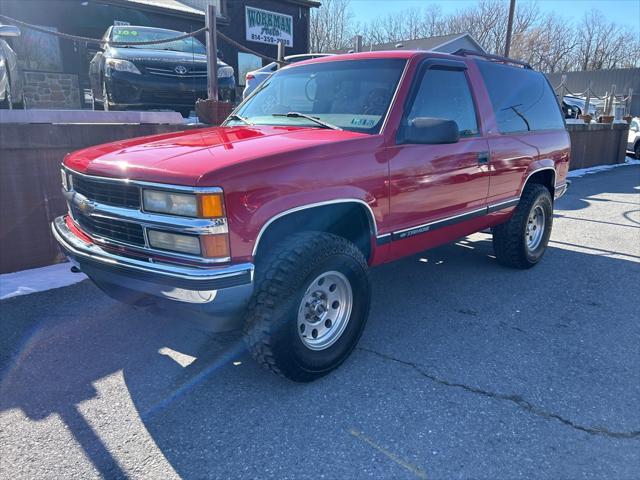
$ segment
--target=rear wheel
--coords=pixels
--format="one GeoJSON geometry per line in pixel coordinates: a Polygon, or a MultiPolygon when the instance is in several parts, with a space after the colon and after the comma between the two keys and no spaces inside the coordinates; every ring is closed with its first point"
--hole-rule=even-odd
{"type": "Polygon", "coordinates": [[[532,267],[540,261],[546,249],[551,232],[553,215],[553,202],[548,189],[541,184],[532,184],[525,187],[519,203],[510,219],[506,223],[496,226],[493,230],[493,240],[494,252],[498,261],[502,264],[510,267],[524,269],[532,267]]]}
{"type": "Polygon", "coordinates": [[[640,141],[636,143],[634,150],[635,158],[640,160],[640,141]]]}
{"type": "Polygon", "coordinates": [[[349,355],[357,343],[367,320],[370,300],[370,288],[366,260],[358,248],[344,238],[321,232],[307,232],[294,235],[257,265],[256,289],[248,307],[245,335],[250,350],[257,361],[275,373],[295,381],[308,382],[324,376],[339,366],[349,355]]]}

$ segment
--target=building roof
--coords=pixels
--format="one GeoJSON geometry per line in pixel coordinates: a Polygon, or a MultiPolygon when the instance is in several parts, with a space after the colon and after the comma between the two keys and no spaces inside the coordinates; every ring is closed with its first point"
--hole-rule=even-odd
{"type": "Polygon", "coordinates": [[[187,2],[182,2],[179,0],[124,0],[128,3],[138,4],[152,7],[176,11],[178,12],[197,15],[203,15],[205,14],[204,10],[201,10],[188,5],[187,2]]]}
{"type": "MultiPolygon", "coordinates": [[[[434,50],[464,37],[473,44],[479,52],[486,52],[477,41],[469,33],[457,33],[446,35],[420,38],[416,39],[385,43],[363,46],[363,51],[374,51],[399,49],[408,50],[434,50]]],[[[343,49],[330,52],[332,53],[346,53],[351,49],[343,49]]]]}
{"type": "MultiPolygon", "coordinates": [[[[155,8],[170,10],[181,13],[201,16],[205,16],[206,7],[210,2],[207,0],[118,0],[123,3],[129,3],[142,5],[155,8]]],[[[310,7],[320,7],[320,2],[313,0],[279,0],[285,3],[290,3],[310,7]]]]}

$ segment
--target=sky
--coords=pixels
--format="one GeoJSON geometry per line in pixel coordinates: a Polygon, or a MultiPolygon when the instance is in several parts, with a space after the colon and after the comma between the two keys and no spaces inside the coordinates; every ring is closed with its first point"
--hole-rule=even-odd
{"type": "MultiPolygon", "coordinates": [[[[536,0],[541,12],[554,12],[570,21],[579,22],[585,13],[594,8],[600,10],[609,21],[614,21],[619,24],[628,26],[635,30],[640,39],[640,0],[536,0]]],[[[351,8],[356,17],[356,21],[366,22],[380,15],[384,15],[394,11],[412,7],[423,7],[432,3],[440,5],[444,14],[454,13],[457,9],[463,9],[477,4],[477,0],[441,0],[437,1],[427,0],[351,0],[351,8]]],[[[529,0],[516,0],[518,4],[529,0]]]]}

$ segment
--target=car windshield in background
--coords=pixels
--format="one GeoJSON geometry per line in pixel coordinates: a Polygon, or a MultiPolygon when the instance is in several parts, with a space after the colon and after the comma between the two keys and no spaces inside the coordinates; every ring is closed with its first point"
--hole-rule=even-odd
{"type": "MultiPolygon", "coordinates": [[[[319,63],[283,69],[272,76],[259,89],[235,114],[256,125],[295,125],[321,128],[319,123],[303,116],[309,116],[342,129],[374,134],[379,131],[390,104],[406,62],[404,59],[376,59],[372,60],[350,60],[319,63]],[[293,112],[304,115],[288,116],[281,115],[293,112]]],[[[229,120],[228,125],[245,123],[237,118],[229,120]]]]}
{"type": "Polygon", "coordinates": [[[114,42],[131,42],[131,47],[135,48],[139,48],[176,51],[180,52],[200,54],[206,54],[206,50],[203,44],[193,37],[183,39],[169,42],[164,42],[156,44],[136,46],[135,42],[144,42],[161,40],[178,37],[185,33],[170,30],[129,27],[118,27],[113,29],[111,39],[114,42]]]}

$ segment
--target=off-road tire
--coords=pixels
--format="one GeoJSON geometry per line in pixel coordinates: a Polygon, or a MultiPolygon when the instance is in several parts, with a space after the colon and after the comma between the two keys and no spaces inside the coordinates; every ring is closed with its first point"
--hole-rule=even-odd
{"type": "Polygon", "coordinates": [[[256,281],[254,293],[248,306],[244,331],[247,344],[255,360],[276,374],[298,382],[310,382],[327,374],[342,364],[356,345],[364,328],[368,316],[371,293],[366,259],[356,246],[342,237],[322,232],[304,232],[293,235],[258,262],[256,266],[256,281]],[[352,308],[344,331],[333,344],[322,350],[312,350],[305,345],[298,334],[298,311],[306,290],[317,276],[330,271],[341,272],[349,281],[353,294],[352,308]]]}
{"type": "Polygon", "coordinates": [[[514,213],[508,221],[493,228],[493,246],[495,255],[499,263],[512,268],[525,269],[533,267],[540,261],[546,249],[552,229],[553,213],[553,201],[549,191],[545,186],[538,184],[531,184],[526,186],[514,213]],[[534,250],[530,250],[527,246],[525,234],[530,213],[537,207],[541,206],[544,210],[545,216],[544,231],[540,243],[534,250]]]}

